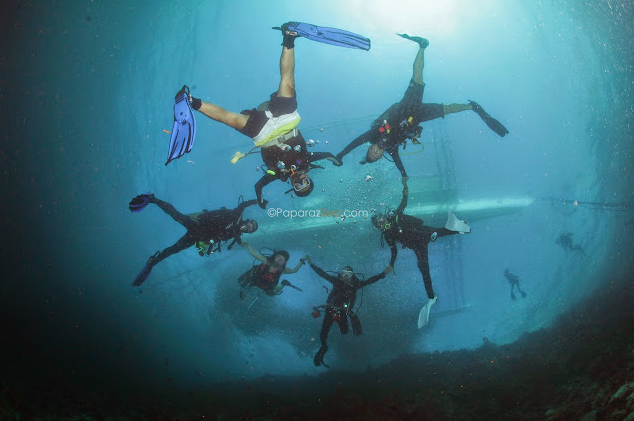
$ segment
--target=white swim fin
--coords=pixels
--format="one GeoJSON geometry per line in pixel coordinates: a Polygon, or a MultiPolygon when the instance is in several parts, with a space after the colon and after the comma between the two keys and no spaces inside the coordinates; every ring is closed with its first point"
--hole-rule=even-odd
{"type": "Polygon", "coordinates": [[[449,230],[458,232],[462,234],[471,232],[471,228],[463,221],[459,220],[452,212],[448,212],[448,219],[445,228],[449,230]]]}
{"type": "Polygon", "coordinates": [[[434,299],[429,299],[427,303],[425,305],[421,310],[419,314],[418,323],[418,329],[421,329],[423,327],[428,324],[430,312],[433,305],[437,301],[437,297],[432,298],[434,299]]]}

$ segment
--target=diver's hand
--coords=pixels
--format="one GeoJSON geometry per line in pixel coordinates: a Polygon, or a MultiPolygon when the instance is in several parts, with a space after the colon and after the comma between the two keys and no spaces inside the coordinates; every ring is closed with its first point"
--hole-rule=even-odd
{"type": "Polygon", "coordinates": [[[388,265],[384,270],[384,274],[386,275],[392,272],[393,271],[393,267],[388,265]]]}
{"type": "Polygon", "coordinates": [[[245,247],[249,247],[251,245],[248,242],[244,241],[239,241],[241,242],[237,242],[241,245],[245,247]]]}
{"type": "Polygon", "coordinates": [[[263,199],[259,204],[260,208],[265,209],[266,209],[268,202],[266,199],[263,199]]]}

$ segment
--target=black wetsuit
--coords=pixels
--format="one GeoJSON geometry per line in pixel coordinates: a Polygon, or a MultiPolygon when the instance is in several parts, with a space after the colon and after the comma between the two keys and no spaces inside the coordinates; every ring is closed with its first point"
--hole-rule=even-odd
{"type": "Polygon", "coordinates": [[[274,174],[265,173],[263,177],[255,184],[256,197],[261,207],[265,207],[266,203],[262,198],[262,191],[263,187],[276,180],[280,180],[286,182],[293,172],[303,171],[307,171],[312,167],[311,163],[320,160],[328,158],[334,158],[333,154],[329,152],[308,152],[305,141],[299,130],[297,130],[297,135],[287,140],[281,145],[276,145],[261,149],[262,158],[268,170],[276,173],[274,174]],[[281,165],[277,166],[279,162],[283,163],[283,169],[281,165]]]}
{"type": "Polygon", "coordinates": [[[387,110],[372,124],[372,128],[355,139],[335,156],[340,160],[355,148],[367,142],[374,144],[380,143],[383,149],[389,153],[403,177],[407,176],[398,151],[399,146],[404,143],[408,138],[412,137],[420,123],[438,118],[444,118],[444,111],[443,104],[427,103],[422,103],[422,99],[425,85],[411,81],[401,101],[394,104],[387,110]],[[389,126],[389,134],[384,122],[385,120],[389,126]]]}
{"type": "Polygon", "coordinates": [[[413,250],[417,258],[418,267],[422,275],[428,298],[433,299],[435,295],[433,291],[428,258],[428,245],[434,232],[440,237],[457,234],[458,232],[449,230],[445,228],[437,228],[424,225],[424,221],[418,218],[403,213],[407,203],[407,193],[404,192],[401,203],[395,212],[388,216],[386,226],[383,231],[383,236],[391,251],[391,255],[390,266],[394,266],[397,256],[398,251],[396,243],[401,243],[405,248],[409,248],[413,250]]]}
{"type": "Polygon", "coordinates": [[[205,210],[201,213],[193,217],[183,214],[176,210],[173,205],[153,197],[150,203],[154,203],[177,222],[184,226],[187,230],[186,234],[182,237],[173,245],[165,249],[156,256],[152,262],[152,266],[170,256],[188,248],[200,241],[208,243],[217,250],[220,250],[221,242],[232,240],[239,242],[241,233],[240,227],[242,223],[242,214],[246,207],[257,204],[257,200],[251,200],[243,202],[235,209],[221,209],[210,211],[205,210]]]}
{"type": "Polygon", "coordinates": [[[371,277],[361,282],[354,274],[348,283],[340,276],[335,276],[327,274],[324,270],[311,263],[310,266],[317,274],[333,285],[327,299],[325,313],[320,334],[321,347],[315,358],[315,364],[322,363],[323,356],[327,350],[327,338],[332,324],[336,321],[342,334],[347,334],[349,330],[348,321],[349,316],[353,328],[353,332],[356,336],[362,334],[361,324],[359,318],[353,311],[356,299],[356,295],[358,290],[368,285],[376,282],[386,276],[383,272],[377,275],[371,277]]]}

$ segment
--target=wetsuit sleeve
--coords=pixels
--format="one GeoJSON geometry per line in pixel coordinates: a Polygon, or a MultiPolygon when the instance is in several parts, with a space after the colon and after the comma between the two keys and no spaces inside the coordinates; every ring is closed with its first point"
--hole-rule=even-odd
{"type": "Polygon", "coordinates": [[[325,159],[330,158],[336,158],[332,153],[328,152],[311,152],[308,154],[309,162],[314,162],[325,159]]]}
{"type": "Polygon", "coordinates": [[[277,179],[277,177],[273,175],[267,173],[255,184],[255,188],[257,200],[257,202],[261,208],[265,208],[267,202],[263,200],[262,195],[262,191],[263,187],[269,184],[277,179]]]}
{"type": "Polygon", "coordinates": [[[348,144],[342,151],[338,153],[336,157],[339,159],[346,155],[356,148],[367,142],[369,142],[372,140],[375,130],[369,130],[358,137],[348,144]]]}
{"type": "Polygon", "coordinates": [[[258,200],[254,199],[250,199],[252,200],[245,201],[239,204],[237,208],[235,209],[241,214],[243,213],[246,208],[253,205],[258,204],[258,200]]]}
{"type": "Polygon", "coordinates": [[[334,283],[335,282],[337,278],[328,274],[322,269],[318,267],[312,263],[310,263],[310,267],[320,276],[330,283],[334,283]]]}
{"type": "Polygon", "coordinates": [[[403,191],[403,196],[401,202],[396,210],[396,214],[402,214],[404,211],[407,205],[408,195],[408,189],[406,186],[406,182],[403,191]]]}
{"type": "Polygon", "coordinates": [[[391,253],[390,267],[391,265],[393,268],[397,257],[398,250],[396,245],[394,241],[389,241],[386,237],[386,241],[390,249],[391,253]]]}
{"type": "Polygon", "coordinates": [[[407,177],[407,173],[406,172],[398,151],[398,147],[388,150],[388,152],[392,158],[395,164],[403,177],[407,177]]]}
{"type": "Polygon", "coordinates": [[[376,282],[384,278],[385,278],[386,275],[383,271],[379,274],[371,277],[366,280],[360,282],[359,284],[359,288],[361,288],[376,282]]]}
{"type": "MultiPolygon", "coordinates": [[[[233,210],[226,212],[231,212],[231,218],[235,218],[238,222],[242,219],[242,214],[247,207],[257,204],[257,200],[253,199],[251,200],[245,201],[241,203],[233,210]]],[[[241,233],[239,223],[235,228],[232,236],[233,240],[229,246],[228,245],[228,250],[231,250],[235,243],[241,244],[241,233]]]]}

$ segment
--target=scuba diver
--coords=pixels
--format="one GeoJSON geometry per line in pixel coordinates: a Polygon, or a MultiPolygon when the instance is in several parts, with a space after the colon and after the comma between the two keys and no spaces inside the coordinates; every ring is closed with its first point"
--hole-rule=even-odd
{"type": "Polygon", "coordinates": [[[205,209],[201,212],[190,214],[183,214],[176,210],[173,205],[158,199],[151,192],[134,197],[128,206],[131,212],[140,212],[150,203],[156,204],[163,211],[187,229],[187,233],[173,245],[151,256],[142,270],[137,276],[132,284],[134,286],[140,286],[147,278],[155,265],[168,257],[192,246],[196,245],[201,256],[208,255],[217,251],[221,251],[221,242],[233,240],[227,249],[231,249],[236,242],[240,243],[241,234],[255,232],[258,228],[257,222],[249,219],[243,221],[242,214],[246,207],[257,204],[256,200],[242,201],[235,210],[223,208],[211,211],[205,209]]]}
{"type": "MultiPolygon", "coordinates": [[[[362,330],[360,320],[353,310],[355,304],[357,291],[362,288],[368,285],[376,282],[383,278],[393,270],[391,266],[386,267],[384,271],[363,281],[359,280],[350,266],[345,266],[342,271],[336,276],[330,275],[320,268],[312,263],[310,256],[306,256],[306,259],[313,270],[324,279],[332,284],[333,288],[329,293],[326,304],[321,307],[325,309],[325,314],[320,334],[321,346],[314,358],[314,362],[315,366],[323,365],[328,368],[330,367],[323,362],[324,356],[328,349],[327,342],[327,338],[332,324],[336,321],[342,334],[347,334],[349,330],[348,321],[349,316],[353,332],[357,336],[362,334],[362,330]]],[[[320,316],[319,307],[314,310],[313,316],[316,318],[320,316]]]]}
{"type": "Polygon", "coordinates": [[[337,159],[342,162],[343,157],[366,142],[370,142],[366,157],[360,164],[371,163],[377,161],[382,158],[385,151],[389,154],[403,177],[408,177],[399,154],[400,144],[405,149],[407,140],[411,140],[413,144],[418,144],[422,129],[419,123],[443,117],[448,114],[471,110],[475,111],[489,127],[497,134],[502,137],[509,132],[503,125],[485,112],[480,105],[473,101],[466,104],[451,104],[423,103],[422,101],[425,84],[423,80],[424,52],[429,44],[428,39],[404,34],[397,35],[417,43],[419,47],[413,66],[413,76],[405,93],[400,102],[394,104],[373,122],[370,129],[355,139],[336,155],[337,159]]]}
{"type": "Polygon", "coordinates": [[[382,232],[381,245],[384,239],[391,251],[390,267],[394,266],[398,252],[396,243],[401,243],[403,248],[409,248],[413,250],[416,256],[419,269],[422,275],[427,295],[429,300],[422,309],[419,315],[418,325],[419,329],[428,323],[430,310],[437,299],[433,291],[428,258],[428,242],[434,242],[440,237],[457,234],[471,233],[471,228],[463,221],[458,220],[452,212],[448,212],[448,219],[444,228],[437,228],[424,225],[423,220],[403,213],[407,204],[408,189],[407,184],[407,176],[402,181],[403,187],[403,198],[398,208],[394,211],[390,211],[384,214],[376,214],[371,218],[373,225],[382,232]]]}
{"type": "Polygon", "coordinates": [[[302,291],[301,289],[293,285],[285,279],[279,285],[279,281],[282,274],[290,274],[298,272],[301,267],[309,256],[302,257],[294,269],[285,268],[290,256],[288,252],[283,250],[274,251],[271,256],[265,256],[253,249],[249,243],[244,241],[240,244],[246,248],[254,258],[262,263],[258,265],[256,264],[237,279],[241,287],[240,298],[243,299],[251,287],[255,286],[264,290],[267,295],[272,297],[281,294],[283,288],[286,286],[302,291]]]}
{"type": "MultiPolygon", "coordinates": [[[[267,202],[262,198],[261,191],[264,186],[275,180],[290,181],[294,193],[300,197],[308,196],[314,190],[314,184],[308,173],[313,166],[311,162],[321,159],[329,159],[336,166],[342,165],[331,153],[323,152],[307,153],[306,142],[297,128],[300,118],[297,108],[294,73],[295,64],[294,43],[297,36],[320,42],[352,48],[369,49],[369,39],[351,33],[333,28],[321,28],[299,22],[288,22],[279,28],[283,33],[282,51],[280,61],[280,83],[277,91],[270,95],[270,100],[263,103],[256,109],[244,110],[239,113],[230,112],[216,105],[191,96],[186,85],[177,96],[182,92],[189,98],[190,106],[213,120],[223,123],[253,139],[254,147],[246,154],[237,151],[231,162],[234,164],[257,148],[262,148],[262,157],[267,168],[265,174],[255,186],[259,206],[265,209],[267,202]]],[[[187,118],[194,122],[193,113],[187,118]]],[[[184,111],[186,115],[190,111],[185,107],[184,111]]]]}
{"type": "Polygon", "coordinates": [[[556,241],[556,244],[560,245],[566,252],[573,251],[578,253],[583,257],[587,256],[584,250],[579,244],[573,244],[572,238],[573,234],[569,232],[564,232],[566,233],[562,233],[556,241]]]}
{"type": "Polygon", "coordinates": [[[300,132],[295,128],[288,135],[292,136],[275,147],[261,148],[261,153],[266,169],[263,176],[255,185],[256,197],[261,207],[265,208],[268,202],[262,198],[262,191],[265,186],[278,179],[284,182],[289,180],[292,187],[286,193],[294,192],[295,196],[302,197],[308,196],[314,190],[314,184],[307,172],[312,168],[324,168],[311,163],[323,159],[328,159],[335,165],[341,165],[331,152],[308,152],[306,142],[300,132]]]}
{"type": "Polygon", "coordinates": [[[521,294],[523,298],[527,297],[525,292],[521,290],[519,282],[520,278],[517,276],[511,273],[507,267],[504,272],[504,276],[506,277],[508,281],[511,286],[511,291],[510,295],[512,300],[516,300],[516,297],[513,290],[516,286],[518,288],[517,289],[521,294]]]}

